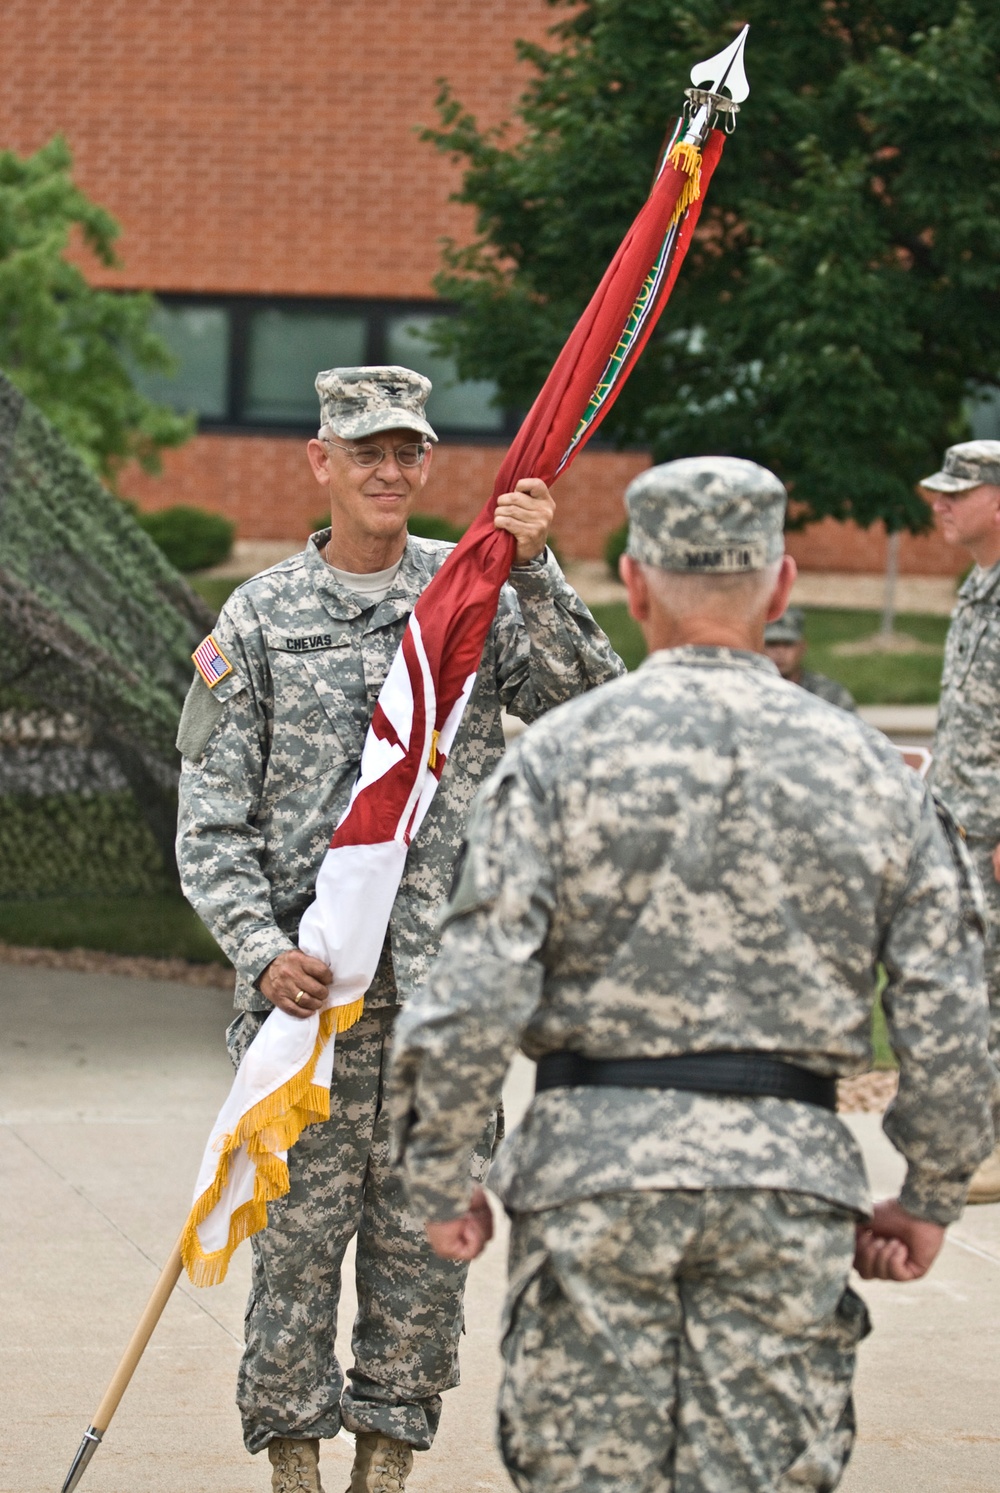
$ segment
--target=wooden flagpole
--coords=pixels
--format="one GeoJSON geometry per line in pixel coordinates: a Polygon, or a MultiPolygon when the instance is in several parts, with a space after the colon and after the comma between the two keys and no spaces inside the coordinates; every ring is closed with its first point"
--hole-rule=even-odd
{"type": "Polygon", "coordinates": [[[73,1493],[113,1417],[153,1332],[178,1281],[182,1269],[181,1244],[179,1239],[162,1271],[125,1351],[85,1434],[62,1487],[61,1493],[73,1493]]]}

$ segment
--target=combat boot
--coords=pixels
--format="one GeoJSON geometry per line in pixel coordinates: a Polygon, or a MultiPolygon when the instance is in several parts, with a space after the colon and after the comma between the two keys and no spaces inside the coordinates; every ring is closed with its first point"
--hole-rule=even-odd
{"type": "Polygon", "coordinates": [[[360,1431],[356,1436],[356,1449],[350,1484],[347,1493],[403,1493],[407,1476],[412,1467],[413,1453],[409,1444],[378,1433],[360,1431]]]}
{"type": "Polygon", "coordinates": [[[319,1472],[319,1439],[296,1439],[280,1437],[269,1442],[267,1450],[272,1467],[272,1493],[323,1493],[319,1472]]]}
{"type": "Polygon", "coordinates": [[[997,1147],[986,1157],[973,1174],[970,1184],[967,1203],[972,1204],[994,1203],[1000,1201],[1000,1147],[997,1147]]]}

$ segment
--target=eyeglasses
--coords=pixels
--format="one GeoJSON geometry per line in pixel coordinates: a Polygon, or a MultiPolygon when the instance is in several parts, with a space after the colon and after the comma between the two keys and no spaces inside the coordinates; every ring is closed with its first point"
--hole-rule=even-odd
{"type": "Polygon", "coordinates": [[[356,465],[363,468],[374,468],[381,464],[388,456],[392,456],[402,468],[413,468],[419,466],[430,449],[427,443],[409,443],[388,451],[378,445],[368,445],[348,447],[328,440],[323,443],[343,451],[348,454],[356,465]]]}

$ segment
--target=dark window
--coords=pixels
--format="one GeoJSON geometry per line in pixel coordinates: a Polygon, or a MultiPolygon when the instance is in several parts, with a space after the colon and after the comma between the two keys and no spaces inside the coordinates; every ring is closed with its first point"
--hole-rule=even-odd
{"type": "Polygon", "coordinates": [[[156,401],[169,404],[185,413],[194,413],[203,419],[220,420],[225,418],[229,409],[230,319],[227,309],[211,305],[161,306],[155,312],[153,328],[168,345],[175,358],[177,370],[173,376],[144,372],[136,379],[143,392],[156,401]]]}
{"type": "Polygon", "coordinates": [[[973,439],[1000,439],[1000,389],[981,385],[975,388],[966,405],[966,410],[969,420],[973,439]]]}
{"type": "Polygon", "coordinates": [[[252,423],[307,424],[318,425],[318,401],[314,385],[317,372],[328,367],[363,364],[366,359],[367,319],[359,314],[269,307],[250,310],[248,322],[245,393],[242,418],[252,423]]]}
{"type": "Polygon", "coordinates": [[[464,381],[458,379],[453,359],[436,353],[426,339],[437,318],[429,313],[387,317],[386,328],[386,362],[414,368],[431,379],[433,387],[427,407],[430,424],[446,429],[502,432],[505,427],[504,412],[493,403],[496,385],[488,380],[464,381]]]}
{"type": "Polygon", "coordinates": [[[316,433],[320,413],[313,380],[319,371],[336,366],[399,363],[428,375],[434,386],[428,405],[428,416],[440,435],[494,439],[512,436],[516,427],[515,416],[494,404],[495,384],[486,380],[459,380],[452,360],[435,352],[426,337],[435,320],[448,313],[435,303],[339,302],[248,297],[200,297],[163,295],[156,317],[156,328],[174,352],[178,371],[172,376],[141,374],[136,381],[148,396],[198,416],[201,428],[316,433]]]}

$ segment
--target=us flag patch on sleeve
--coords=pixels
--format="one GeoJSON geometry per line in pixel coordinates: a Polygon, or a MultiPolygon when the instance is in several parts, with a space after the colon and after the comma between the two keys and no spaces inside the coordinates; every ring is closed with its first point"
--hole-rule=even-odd
{"type": "Polygon", "coordinates": [[[218,647],[213,635],[209,634],[192,655],[192,660],[208,688],[212,689],[224,678],[232,672],[232,666],[218,647]]]}

